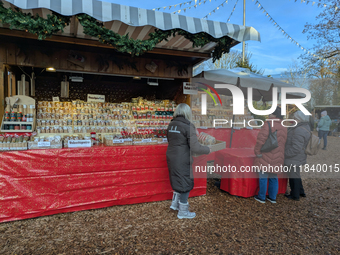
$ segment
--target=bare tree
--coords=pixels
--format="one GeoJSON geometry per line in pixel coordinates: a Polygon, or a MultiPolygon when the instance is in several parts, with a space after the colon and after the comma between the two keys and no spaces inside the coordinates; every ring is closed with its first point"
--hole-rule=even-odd
{"type": "Polygon", "coordinates": [[[293,60],[293,62],[283,74],[284,78],[285,76],[284,80],[293,85],[297,87],[302,87],[307,88],[309,87],[309,83],[308,72],[309,72],[308,67],[303,67],[297,60],[293,60]]]}

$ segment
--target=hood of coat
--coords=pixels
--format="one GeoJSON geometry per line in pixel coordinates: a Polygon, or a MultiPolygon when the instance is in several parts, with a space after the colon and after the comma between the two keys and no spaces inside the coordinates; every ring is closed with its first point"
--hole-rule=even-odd
{"type": "Polygon", "coordinates": [[[190,125],[191,122],[188,120],[183,116],[180,115],[171,120],[172,121],[179,121],[184,123],[190,125]]]}
{"type": "Polygon", "coordinates": [[[323,119],[326,121],[331,121],[330,117],[328,116],[330,115],[327,115],[320,118],[323,119]]]}
{"type": "Polygon", "coordinates": [[[307,128],[307,130],[310,129],[309,123],[307,122],[300,122],[294,127],[289,127],[288,129],[288,133],[289,133],[293,130],[297,128],[302,126],[303,127],[307,128]]]}

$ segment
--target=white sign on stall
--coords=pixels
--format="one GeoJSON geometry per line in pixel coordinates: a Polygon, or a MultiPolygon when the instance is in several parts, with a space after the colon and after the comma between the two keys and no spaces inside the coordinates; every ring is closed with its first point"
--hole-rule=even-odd
{"type": "Polygon", "coordinates": [[[38,142],[38,147],[50,147],[50,145],[51,147],[50,142],[38,142]]]}
{"type": "Polygon", "coordinates": [[[196,83],[195,84],[193,83],[187,82],[183,82],[183,94],[196,95],[197,95],[198,91],[198,87],[196,83]]]}
{"type": "Polygon", "coordinates": [[[104,95],[88,94],[87,97],[87,102],[100,102],[104,103],[105,101],[105,95],[104,95]]]}
{"type": "Polygon", "coordinates": [[[91,147],[92,143],[91,140],[68,140],[68,148],[78,148],[87,147],[91,147]]]}

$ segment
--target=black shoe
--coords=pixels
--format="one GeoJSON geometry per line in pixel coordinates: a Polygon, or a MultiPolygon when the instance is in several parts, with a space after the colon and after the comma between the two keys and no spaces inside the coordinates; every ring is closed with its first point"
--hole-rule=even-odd
{"type": "Polygon", "coordinates": [[[214,185],[220,189],[221,181],[215,181],[214,185]]]}
{"type": "Polygon", "coordinates": [[[300,197],[306,197],[306,194],[300,194],[300,197]]]}
{"type": "Polygon", "coordinates": [[[266,198],[266,199],[272,203],[276,203],[276,200],[274,200],[270,198],[269,197],[268,195],[266,198]]]}
{"type": "Polygon", "coordinates": [[[324,148],[321,149],[323,150],[327,150],[325,146],[324,148]]]}
{"type": "Polygon", "coordinates": [[[299,198],[295,198],[290,195],[285,195],[286,198],[291,199],[297,201],[299,201],[299,198]]]}
{"type": "Polygon", "coordinates": [[[261,200],[256,194],[254,197],[254,199],[261,203],[265,203],[265,200],[261,200]]]}

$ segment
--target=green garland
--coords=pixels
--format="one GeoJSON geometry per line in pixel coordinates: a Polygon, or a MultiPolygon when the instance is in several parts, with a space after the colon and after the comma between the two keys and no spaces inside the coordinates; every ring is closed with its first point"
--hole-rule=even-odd
{"type": "Polygon", "coordinates": [[[63,30],[70,22],[70,18],[61,15],[57,13],[53,13],[53,15],[47,15],[47,20],[39,16],[40,15],[33,16],[29,13],[24,13],[17,8],[15,8],[16,12],[9,8],[8,9],[4,7],[2,1],[0,1],[0,21],[5,24],[5,23],[10,25],[10,29],[14,28],[26,31],[37,35],[39,40],[42,40],[55,34],[58,32],[63,30]]]}
{"type": "MultiPolygon", "coordinates": [[[[128,34],[123,36],[120,35],[104,27],[103,23],[98,21],[94,18],[86,14],[75,15],[84,29],[84,34],[94,37],[99,39],[100,42],[113,46],[118,52],[130,54],[132,56],[139,56],[154,49],[157,44],[168,38],[177,34],[183,36],[192,42],[194,47],[202,47],[211,42],[217,43],[212,55],[214,62],[220,58],[225,53],[229,53],[233,40],[227,36],[217,39],[203,32],[195,34],[190,33],[181,29],[174,29],[165,31],[158,29],[149,34],[149,40],[130,39],[128,34]]],[[[0,0],[0,22],[10,24],[11,29],[15,28],[29,32],[37,35],[39,40],[42,40],[55,34],[58,32],[63,30],[70,22],[70,18],[56,13],[47,16],[47,20],[37,15],[33,17],[30,13],[26,14],[17,8],[14,10],[5,8],[0,0]]]]}
{"type": "Polygon", "coordinates": [[[153,49],[159,43],[168,38],[177,34],[183,36],[192,42],[194,47],[202,47],[211,42],[217,43],[213,53],[213,63],[217,60],[225,53],[229,53],[231,45],[233,40],[227,36],[217,39],[203,32],[195,34],[190,33],[181,29],[173,29],[164,31],[164,30],[157,29],[152,33],[149,34],[149,39],[144,41],[137,39],[138,40],[130,39],[128,34],[123,36],[120,35],[104,27],[103,23],[98,21],[94,18],[86,14],[77,15],[77,17],[84,30],[84,34],[98,38],[100,42],[111,45],[118,51],[124,53],[128,53],[135,57],[153,49]]]}

